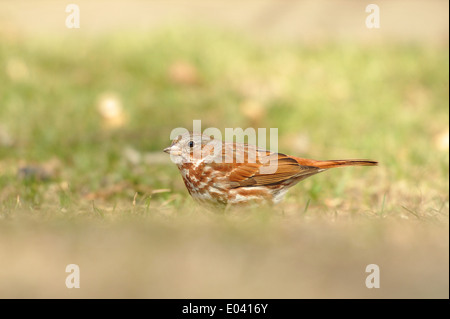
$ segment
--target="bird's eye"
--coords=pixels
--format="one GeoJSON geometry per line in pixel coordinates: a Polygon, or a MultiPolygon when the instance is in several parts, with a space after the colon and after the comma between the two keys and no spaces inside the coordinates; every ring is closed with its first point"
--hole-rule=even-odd
{"type": "Polygon", "coordinates": [[[189,147],[192,148],[194,147],[194,142],[192,141],[189,142],[189,147]]]}

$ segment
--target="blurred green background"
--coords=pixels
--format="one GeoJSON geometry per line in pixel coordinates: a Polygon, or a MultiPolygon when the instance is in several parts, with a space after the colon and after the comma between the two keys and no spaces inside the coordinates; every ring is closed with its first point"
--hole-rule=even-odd
{"type": "MultiPolygon", "coordinates": [[[[80,2],[82,27],[78,30],[64,28],[64,6],[54,1],[41,1],[42,7],[6,1],[0,5],[0,121],[0,297],[258,298],[351,297],[371,298],[448,297],[449,85],[448,30],[438,29],[443,17],[431,18],[427,31],[416,32],[404,20],[404,30],[392,26],[402,8],[381,2],[381,14],[387,12],[380,31],[364,27],[364,4],[356,8],[341,0],[340,12],[358,23],[325,27],[319,15],[330,10],[326,0],[316,7],[317,16],[301,34],[293,33],[286,21],[295,24],[299,16],[308,15],[312,1],[291,1],[292,11],[285,0],[246,4],[237,18],[230,3],[197,1],[190,6],[179,0],[165,5],[160,2],[113,2],[111,11],[100,11],[103,2],[80,2]],[[170,144],[169,135],[174,127],[191,128],[194,119],[202,119],[202,127],[278,128],[280,152],[313,159],[367,158],[380,161],[379,167],[337,169],[311,178],[294,187],[280,206],[219,214],[198,208],[189,196],[176,167],[161,150],[170,144]],[[81,265],[81,289],[65,288],[65,265],[72,263],[81,265]],[[364,286],[366,264],[377,263],[381,270],[381,289],[369,289],[364,286]],[[203,13],[220,12],[220,24],[195,19],[203,13]],[[262,12],[263,22],[245,24],[246,16],[252,21],[256,7],[262,12]],[[143,13],[157,22],[141,27],[143,13]],[[46,18],[38,18],[45,8],[46,18]]],[[[426,8],[440,15],[449,4],[442,0],[413,6],[416,21],[426,8]]]]}

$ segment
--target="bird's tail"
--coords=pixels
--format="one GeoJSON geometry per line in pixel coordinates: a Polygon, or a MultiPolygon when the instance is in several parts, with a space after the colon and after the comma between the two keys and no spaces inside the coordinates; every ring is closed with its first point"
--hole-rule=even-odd
{"type": "Polygon", "coordinates": [[[295,158],[299,164],[307,166],[312,166],[317,167],[321,169],[326,169],[338,167],[349,166],[377,166],[378,162],[377,161],[361,159],[351,160],[327,160],[323,161],[306,159],[299,158],[295,158]]]}

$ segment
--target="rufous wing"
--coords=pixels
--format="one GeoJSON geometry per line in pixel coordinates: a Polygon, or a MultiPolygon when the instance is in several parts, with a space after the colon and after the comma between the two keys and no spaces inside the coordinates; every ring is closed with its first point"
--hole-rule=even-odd
{"type": "Polygon", "coordinates": [[[257,186],[275,185],[293,179],[300,180],[319,172],[323,169],[316,167],[300,165],[297,161],[283,154],[273,153],[267,157],[257,161],[257,163],[236,163],[230,173],[228,177],[232,187],[257,186]],[[277,160],[273,161],[273,156],[277,156],[277,160]],[[270,167],[271,165],[275,165],[275,167],[270,167]]]}

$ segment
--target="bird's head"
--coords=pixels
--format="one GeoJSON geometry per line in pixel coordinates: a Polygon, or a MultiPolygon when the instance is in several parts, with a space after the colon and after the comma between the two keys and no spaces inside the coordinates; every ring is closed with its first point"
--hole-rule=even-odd
{"type": "Polygon", "coordinates": [[[164,149],[164,152],[170,154],[172,160],[175,164],[180,165],[184,163],[192,163],[195,165],[202,162],[212,162],[216,158],[222,157],[222,141],[213,138],[207,135],[191,132],[187,132],[175,138],[170,146],[164,149]]]}

